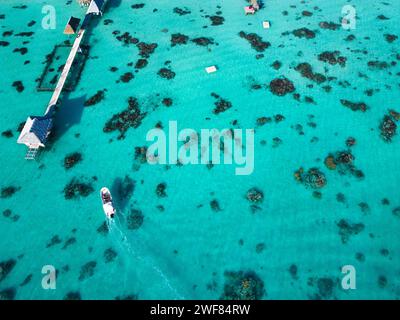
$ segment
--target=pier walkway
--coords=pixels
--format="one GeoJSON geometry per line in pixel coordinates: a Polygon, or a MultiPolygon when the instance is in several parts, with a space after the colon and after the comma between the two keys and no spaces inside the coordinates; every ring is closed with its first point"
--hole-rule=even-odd
{"type": "Polygon", "coordinates": [[[44,115],[42,116],[29,116],[16,143],[25,144],[29,149],[24,159],[34,159],[40,147],[44,147],[53,124],[53,118],[56,106],[60,97],[76,56],[80,49],[81,41],[82,43],[87,28],[93,15],[102,15],[102,11],[106,1],[102,0],[92,0],[90,4],[80,29],[77,33],[72,47],[57,83],[56,87],[52,95],[44,115]]]}

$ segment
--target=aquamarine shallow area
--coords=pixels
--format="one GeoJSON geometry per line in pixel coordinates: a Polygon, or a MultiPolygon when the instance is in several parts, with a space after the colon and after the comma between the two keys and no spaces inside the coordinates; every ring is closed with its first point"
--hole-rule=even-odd
{"type": "Polygon", "coordinates": [[[62,100],[51,145],[34,161],[24,161],[25,146],[17,144],[18,126],[29,115],[42,115],[52,94],[36,91],[36,79],[41,75],[46,57],[56,45],[73,38],[62,34],[69,16],[84,17],[85,11],[74,1],[6,1],[0,2],[0,40],[10,44],[0,46],[0,56],[3,66],[0,81],[0,132],[11,130],[13,137],[0,136],[0,188],[21,188],[11,196],[0,198],[0,263],[13,260],[16,264],[0,277],[0,296],[18,299],[61,299],[79,295],[83,299],[109,299],[131,297],[142,299],[219,299],[229,281],[226,272],[253,272],[265,287],[261,299],[398,299],[400,295],[400,251],[399,134],[387,143],[380,136],[380,123],[389,110],[400,112],[399,39],[387,41],[385,34],[399,36],[400,2],[396,0],[381,2],[361,1],[299,1],[265,0],[263,9],[253,16],[244,16],[245,0],[191,1],[169,0],[111,1],[103,17],[94,19],[94,27],[89,39],[90,53],[77,87],[62,100]],[[159,122],[167,129],[169,120],[177,120],[179,128],[244,128],[255,128],[255,168],[250,176],[235,176],[233,165],[216,165],[210,169],[203,165],[173,166],[140,164],[135,158],[135,147],[148,146],[145,134],[159,122]],[[98,193],[101,187],[108,186],[112,191],[126,175],[135,181],[133,196],[126,201],[117,201],[118,219],[108,232],[98,232],[105,220],[98,193]],[[127,108],[129,96],[137,98],[142,112],[148,112],[139,127],[128,129],[124,139],[117,139],[119,132],[104,133],[103,129],[109,118],[127,108]],[[364,173],[363,179],[327,168],[323,160],[330,154],[351,149],[355,167],[364,173]],[[125,32],[145,43],[156,43],[157,47],[144,68],[135,73],[135,63],[140,57],[136,44],[124,45],[113,31],[125,32]],[[327,185],[314,191],[295,180],[294,174],[301,167],[307,170],[316,166],[326,175],[327,185]],[[354,30],[320,28],[320,22],[339,22],[344,4],[356,7],[357,24],[354,30]],[[66,200],[63,189],[73,178],[90,183],[94,191],[85,197],[66,200]],[[268,87],[272,79],[286,77],[294,83],[300,102],[291,94],[275,96],[268,87]],[[56,291],[41,289],[43,265],[53,265],[58,270],[56,291]],[[305,61],[317,72],[331,78],[321,85],[303,76],[294,68],[305,61]],[[272,45],[263,52],[256,52],[247,41],[239,36],[240,31],[255,33],[272,45]],[[341,286],[343,265],[354,265],[358,289],[345,291],[341,286]],[[185,34],[191,39],[201,37],[214,38],[214,44],[199,46],[189,40],[187,44],[171,46],[171,34],[185,34]],[[43,5],[55,6],[57,17],[56,30],[46,30],[41,27],[43,5]],[[317,56],[324,51],[338,51],[347,59],[344,67],[320,61],[317,56]],[[254,186],[262,191],[265,198],[254,213],[245,193],[254,186]],[[232,104],[232,108],[218,114],[212,113],[216,99],[210,93],[215,93],[232,104]],[[81,152],[83,160],[68,171],[63,167],[65,155],[81,152]],[[90,107],[82,107],[84,101],[105,88],[105,99],[90,107]],[[343,99],[367,104],[367,111],[353,111],[340,103],[343,99]],[[297,38],[292,31],[304,27],[315,31],[315,39],[297,38]],[[136,215],[137,229],[128,229],[128,219],[134,209],[143,213],[143,224],[136,215]],[[284,115],[284,121],[257,125],[257,118],[284,115]],[[156,74],[161,68],[169,68],[177,74],[170,81],[156,74]],[[167,197],[157,197],[156,187],[165,182],[167,197]],[[212,25],[209,16],[223,16],[223,25],[212,25]],[[127,83],[119,81],[125,72],[132,72],[135,78],[127,83]],[[218,65],[218,73],[208,75],[203,68],[218,65]],[[386,66],[379,68],[368,66],[369,61],[387,62],[386,66]],[[350,148],[344,143],[348,137],[356,138],[356,145],[350,148]],[[25,90],[18,92],[12,83],[22,81],[25,90]],[[271,20],[271,29],[262,29],[262,20],[271,20]],[[169,108],[160,102],[169,97],[174,102],[169,108]],[[211,202],[216,199],[221,210],[212,210],[211,202]],[[179,16],[173,8],[180,8],[189,13],[179,16]],[[28,49],[26,55],[13,50],[24,47],[28,49]],[[276,61],[282,62],[279,70],[270,66],[276,61]],[[24,37],[16,34],[31,31],[35,33],[24,37]],[[314,103],[304,102],[305,97],[312,97],[314,103]],[[356,36],[352,42],[344,40],[350,35],[356,36]],[[132,8],[137,3],[144,3],[144,7],[132,8]]]}

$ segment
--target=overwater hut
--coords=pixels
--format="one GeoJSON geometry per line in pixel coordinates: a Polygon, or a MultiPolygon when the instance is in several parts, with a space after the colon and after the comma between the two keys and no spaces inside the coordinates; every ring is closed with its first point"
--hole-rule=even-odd
{"type": "Polygon", "coordinates": [[[74,18],[76,17],[71,16],[67,23],[67,24],[64,30],[64,34],[71,35],[71,34],[75,34],[78,30],[79,25],[81,20],[78,18],[74,18]]]}
{"type": "Polygon", "coordinates": [[[102,15],[102,11],[104,6],[104,0],[92,0],[90,4],[86,14],[90,14],[91,13],[97,15],[102,15]]]}
{"type": "Polygon", "coordinates": [[[251,5],[256,11],[260,9],[260,7],[257,0],[250,0],[251,5]]]}
{"type": "Polygon", "coordinates": [[[33,159],[37,152],[40,147],[44,147],[53,124],[53,118],[50,113],[43,116],[29,116],[23,128],[17,141],[17,143],[24,144],[28,146],[29,150],[26,156],[27,159],[33,159]]]}

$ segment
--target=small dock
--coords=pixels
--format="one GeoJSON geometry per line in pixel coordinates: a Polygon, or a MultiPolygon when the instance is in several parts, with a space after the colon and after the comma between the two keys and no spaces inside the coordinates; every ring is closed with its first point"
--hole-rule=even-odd
{"type": "Polygon", "coordinates": [[[53,119],[56,105],[59,101],[60,97],[76,56],[79,51],[80,53],[80,46],[85,34],[87,28],[93,16],[103,15],[102,14],[105,4],[107,0],[92,0],[89,5],[84,19],[82,23],[81,27],[77,33],[72,47],[62,71],[60,75],[56,86],[43,116],[29,116],[18,138],[17,143],[26,145],[29,149],[24,159],[31,160],[35,159],[37,153],[40,147],[44,147],[53,125],[53,119]]]}

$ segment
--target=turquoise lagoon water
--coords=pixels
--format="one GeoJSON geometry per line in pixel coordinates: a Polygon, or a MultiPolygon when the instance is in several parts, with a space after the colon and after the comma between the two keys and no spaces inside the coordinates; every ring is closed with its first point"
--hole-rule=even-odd
{"type": "Polygon", "coordinates": [[[254,16],[243,15],[244,1],[223,0],[215,1],[112,1],[103,17],[93,19],[93,31],[89,39],[90,53],[77,87],[62,100],[51,145],[34,161],[24,161],[25,146],[16,144],[18,126],[29,114],[42,115],[52,93],[36,91],[36,80],[43,72],[46,55],[69,38],[61,33],[69,16],[83,17],[85,12],[75,1],[6,1],[0,2],[1,40],[9,43],[0,47],[2,66],[0,93],[1,108],[0,127],[2,132],[11,130],[13,137],[0,136],[0,188],[16,187],[18,192],[0,199],[0,261],[3,267],[0,288],[3,297],[19,299],[61,299],[74,296],[84,299],[108,299],[132,297],[140,299],[217,299],[224,296],[224,286],[231,282],[226,272],[253,274],[262,292],[261,299],[398,299],[400,295],[400,248],[398,208],[400,204],[399,135],[385,143],[380,136],[379,124],[390,109],[400,111],[398,40],[388,42],[384,34],[399,35],[400,2],[396,0],[378,1],[264,1],[264,8],[254,16]],[[179,128],[255,128],[255,166],[252,175],[236,176],[232,165],[216,165],[210,169],[203,165],[173,166],[140,164],[135,158],[135,147],[146,146],[145,134],[159,122],[166,128],[169,120],[177,120],[179,128]],[[142,111],[148,112],[139,127],[128,129],[124,139],[117,139],[119,132],[104,133],[103,128],[111,116],[127,109],[129,96],[137,98],[142,111]],[[364,173],[364,178],[328,169],[323,161],[328,154],[351,149],[354,166],[364,173]],[[107,233],[97,230],[105,223],[98,192],[103,185],[112,188],[119,216],[107,233]],[[149,58],[147,66],[135,73],[134,65],[140,57],[136,44],[125,45],[112,33],[116,30],[126,32],[144,42],[158,45],[149,58]],[[294,174],[301,166],[306,170],[316,167],[325,174],[327,185],[316,191],[295,180],[294,174]],[[324,21],[338,23],[345,4],[354,5],[357,13],[356,30],[324,29],[318,25],[324,21]],[[270,81],[285,76],[293,82],[300,101],[291,94],[276,96],[267,88],[270,81]],[[73,178],[90,184],[94,190],[88,195],[66,200],[63,189],[73,178]],[[303,62],[310,63],[314,71],[333,78],[320,85],[302,76],[294,67],[303,62]],[[43,265],[52,265],[58,270],[56,291],[41,289],[43,265]],[[345,291],[340,286],[343,265],[354,265],[358,289],[345,291]],[[214,38],[214,44],[199,46],[189,40],[186,45],[171,46],[171,34],[184,33],[191,39],[201,37],[214,38]],[[56,30],[46,30],[41,27],[42,7],[49,4],[56,8],[56,30]],[[263,52],[258,52],[239,35],[240,31],[257,34],[272,45],[263,52]],[[336,50],[347,59],[344,67],[318,60],[319,53],[336,50]],[[134,193],[126,200],[118,196],[118,184],[126,175],[135,181],[134,193]],[[262,191],[265,197],[254,213],[246,197],[247,190],[254,187],[262,191]],[[232,104],[231,108],[219,114],[213,114],[215,99],[210,93],[215,93],[232,104]],[[68,170],[63,167],[65,155],[81,152],[83,160],[68,170]],[[103,100],[91,107],[83,107],[83,102],[103,88],[107,90],[103,100]],[[353,111],[340,103],[341,99],[366,103],[367,111],[353,111]],[[304,27],[315,31],[315,39],[297,38],[292,31],[304,27]],[[257,125],[257,118],[284,115],[284,121],[257,125]],[[156,74],[164,66],[177,73],[171,81],[156,74]],[[156,187],[165,182],[167,197],[157,197],[156,187]],[[127,83],[118,81],[125,72],[132,72],[135,78],[127,83]],[[223,25],[212,25],[209,15],[224,17],[223,25]],[[209,76],[203,69],[210,65],[218,65],[218,72],[209,76]],[[368,66],[369,61],[386,61],[389,65],[373,68],[368,66]],[[128,219],[136,211],[135,228],[128,229],[128,219]],[[356,138],[356,145],[350,148],[344,143],[348,137],[356,138]],[[25,90],[19,92],[11,84],[22,81],[25,90]],[[272,21],[269,31],[262,28],[262,20],[272,21]],[[172,106],[162,105],[161,100],[168,97],[173,100],[172,106]],[[212,210],[210,202],[216,199],[221,210],[212,210]],[[188,14],[178,15],[173,8],[183,8],[188,14]],[[13,50],[23,47],[29,49],[25,55],[13,50]],[[270,66],[276,61],[282,62],[279,70],[270,66]],[[136,3],[145,3],[142,8],[130,8],[136,3]],[[305,102],[305,96],[312,97],[314,103],[305,102]],[[344,40],[350,35],[356,36],[352,42],[344,40]],[[311,12],[312,16],[302,15],[303,10],[311,12]],[[33,35],[17,36],[22,31],[33,35]],[[330,93],[322,88],[331,85],[330,93]],[[373,95],[364,92],[371,88],[373,95]]]}

